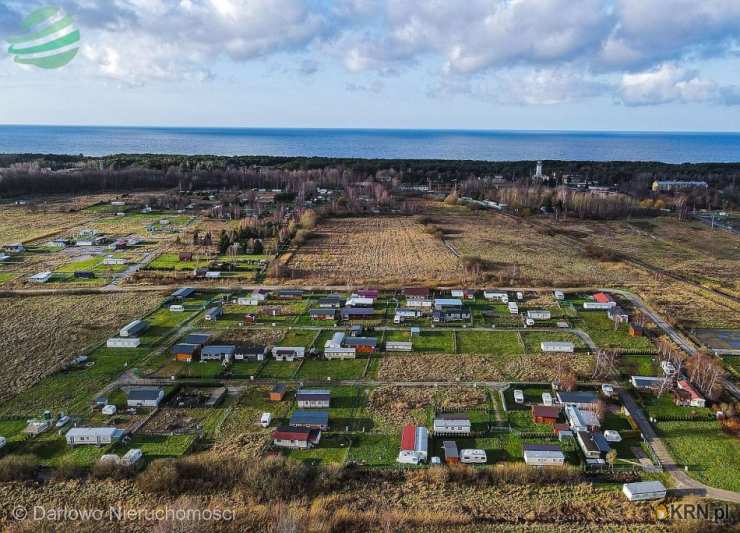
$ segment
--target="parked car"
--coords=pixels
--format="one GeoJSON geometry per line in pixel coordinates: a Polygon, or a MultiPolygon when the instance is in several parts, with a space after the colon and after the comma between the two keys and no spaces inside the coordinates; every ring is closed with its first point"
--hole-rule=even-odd
{"type": "Polygon", "coordinates": [[[264,428],[270,427],[269,426],[271,422],[272,418],[272,417],[271,413],[267,412],[265,412],[261,414],[260,425],[264,428]]]}
{"type": "Polygon", "coordinates": [[[61,428],[65,425],[70,421],[70,417],[65,415],[66,416],[61,416],[55,424],[56,428],[61,428]]]}
{"type": "Polygon", "coordinates": [[[514,398],[515,402],[519,404],[523,404],[524,402],[524,398],[523,391],[519,389],[515,389],[514,392],[514,398]]]}
{"type": "Polygon", "coordinates": [[[408,450],[401,450],[396,461],[401,464],[409,464],[418,465],[422,463],[423,461],[421,457],[417,452],[408,450]]]}

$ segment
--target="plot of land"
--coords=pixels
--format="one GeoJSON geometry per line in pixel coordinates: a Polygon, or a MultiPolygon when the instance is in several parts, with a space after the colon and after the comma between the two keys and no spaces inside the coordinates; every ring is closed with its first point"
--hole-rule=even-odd
{"type": "Polygon", "coordinates": [[[400,285],[411,282],[426,283],[459,278],[461,273],[459,261],[440,240],[426,233],[423,226],[410,217],[374,217],[362,218],[333,219],[320,225],[316,231],[317,237],[304,244],[287,262],[288,267],[294,271],[298,279],[305,283],[374,283],[389,286],[393,284],[400,285]]]}
{"type": "Polygon", "coordinates": [[[0,313],[4,317],[0,322],[0,336],[3,340],[0,350],[0,399],[7,400],[53,371],[64,361],[83,354],[93,345],[104,340],[129,321],[142,315],[160,303],[162,296],[155,293],[125,294],[114,294],[17,297],[0,299],[0,313]]]}

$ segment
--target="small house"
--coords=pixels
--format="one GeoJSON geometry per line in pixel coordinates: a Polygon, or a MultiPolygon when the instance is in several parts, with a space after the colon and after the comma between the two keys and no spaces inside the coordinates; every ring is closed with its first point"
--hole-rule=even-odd
{"type": "Polygon", "coordinates": [[[561,406],[536,405],[532,407],[532,418],[535,423],[542,424],[554,425],[558,420],[562,411],[561,406]]]}
{"type": "Polygon", "coordinates": [[[135,320],[122,328],[119,332],[120,337],[137,337],[144,333],[149,328],[149,324],[144,320],[135,320]]]}
{"type": "Polygon", "coordinates": [[[322,430],[327,430],[329,427],[329,413],[324,411],[313,411],[297,410],[290,416],[289,423],[290,426],[322,430]]]}
{"type": "Polygon", "coordinates": [[[320,308],[309,310],[309,315],[311,320],[325,320],[332,321],[336,319],[336,309],[332,308],[320,308]]]}
{"type": "Polygon", "coordinates": [[[441,413],[436,415],[433,422],[433,429],[435,434],[450,435],[450,434],[467,435],[471,432],[471,424],[469,416],[463,413],[441,413]]]}
{"type": "Polygon", "coordinates": [[[211,360],[226,361],[231,361],[234,357],[236,346],[232,345],[210,345],[202,348],[201,350],[200,357],[201,361],[211,360]]]}
{"type": "Polygon", "coordinates": [[[678,380],[677,385],[678,389],[685,392],[688,396],[688,405],[693,407],[702,408],[706,406],[706,401],[704,397],[696,391],[696,389],[686,380],[678,380]]]}
{"type": "Polygon", "coordinates": [[[441,310],[450,307],[457,308],[462,307],[463,303],[461,299],[455,298],[435,298],[433,302],[434,308],[437,310],[441,310]]]}
{"type": "Polygon", "coordinates": [[[48,430],[51,426],[51,421],[44,419],[35,419],[28,422],[26,427],[24,428],[23,433],[30,436],[35,436],[40,434],[48,430]]]}
{"type": "Polygon", "coordinates": [[[210,333],[204,332],[195,332],[186,336],[183,340],[184,343],[195,344],[202,346],[206,344],[212,336],[210,333]]]}
{"type": "Polygon", "coordinates": [[[395,310],[394,319],[394,323],[399,324],[403,322],[407,319],[415,319],[421,317],[423,314],[421,310],[417,308],[400,307],[395,310]]]}
{"type": "Polygon", "coordinates": [[[540,466],[563,465],[565,461],[565,457],[559,445],[541,444],[523,444],[523,453],[525,464],[532,466],[540,466]]]}
{"type": "Polygon", "coordinates": [[[458,464],[460,461],[460,456],[459,452],[458,447],[455,441],[448,440],[443,442],[443,449],[445,457],[445,462],[448,464],[458,464]]]}
{"type": "Polygon", "coordinates": [[[75,271],[73,275],[77,279],[94,279],[95,277],[95,273],[90,271],[75,271]]]}
{"type": "Polygon", "coordinates": [[[570,342],[550,341],[542,341],[541,344],[541,351],[544,352],[571,353],[573,353],[575,349],[574,343],[570,342]]]}
{"type": "Polygon", "coordinates": [[[664,385],[666,378],[664,377],[642,376],[631,376],[630,381],[634,388],[641,390],[654,390],[658,389],[664,385]]]}
{"type": "Polygon", "coordinates": [[[406,341],[385,341],[385,351],[390,352],[411,352],[413,349],[413,343],[406,341]]]}
{"type": "Polygon", "coordinates": [[[125,432],[124,430],[112,427],[76,427],[69,430],[65,436],[68,446],[87,445],[94,445],[98,446],[111,444],[120,440],[123,436],[125,432]]]}
{"type": "Polygon", "coordinates": [[[515,302],[509,302],[507,305],[509,313],[513,315],[517,315],[519,312],[519,308],[517,303],[515,302]]]}
{"type": "Polygon", "coordinates": [[[132,466],[138,463],[143,457],[143,453],[141,449],[137,448],[131,448],[121,457],[120,461],[123,466],[132,466]]]}
{"type": "Polygon", "coordinates": [[[287,391],[286,385],[281,383],[277,383],[271,390],[269,394],[269,400],[274,402],[278,402],[283,400],[287,391]]]}
{"type": "Polygon", "coordinates": [[[354,348],[359,353],[372,353],[376,351],[377,343],[377,338],[373,337],[355,337],[352,336],[344,338],[344,347],[354,348]]]}
{"type": "Polygon", "coordinates": [[[356,295],[352,295],[348,300],[347,298],[345,305],[348,307],[372,307],[375,302],[375,298],[363,297],[356,295]]]}
{"type": "Polygon", "coordinates": [[[34,275],[29,278],[29,281],[36,283],[46,283],[52,277],[53,273],[50,271],[44,271],[34,275]]]}
{"type": "Polygon", "coordinates": [[[430,295],[430,289],[423,287],[411,287],[403,289],[403,294],[407,300],[427,300],[430,295]]]}
{"type": "Polygon", "coordinates": [[[303,408],[326,408],[330,407],[331,397],[331,391],[324,389],[300,389],[296,394],[296,399],[298,407],[303,408]]]}
{"type": "Polygon", "coordinates": [[[629,501],[662,500],[667,496],[667,488],[659,481],[655,480],[656,481],[648,481],[629,483],[623,484],[623,492],[629,501]]]}
{"type": "Polygon", "coordinates": [[[171,352],[174,356],[176,361],[183,362],[192,362],[197,358],[200,352],[201,344],[178,343],[171,348],[171,352]]]}
{"type": "Polygon", "coordinates": [[[616,303],[611,295],[603,292],[598,292],[593,295],[593,299],[595,302],[607,304],[616,304],[616,303]]]}
{"type": "Polygon", "coordinates": [[[223,316],[223,307],[217,306],[208,309],[204,315],[204,319],[210,321],[216,321],[223,316]]]}
{"type": "Polygon", "coordinates": [[[195,293],[195,289],[191,288],[180,288],[173,292],[170,298],[177,301],[181,301],[190,297],[195,293]]]}
{"type": "Polygon", "coordinates": [[[266,346],[250,346],[240,345],[235,347],[234,354],[234,360],[239,361],[245,360],[250,361],[263,361],[267,354],[268,350],[266,346]]]}
{"type": "Polygon", "coordinates": [[[565,299],[565,295],[563,291],[559,290],[555,290],[554,293],[553,293],[556,300],[563,300],[565,299]]]}
{"type": "Polygon", "coordinates": [[[485,299],[491,301],[497,301],[504,304],[508,303],[509,298],[507,293],[505,292],[498,291],[494,289],[485,289],[483,294],[485,299]]]}
{"type": "Polygon", "coordinates": [[[601,433],[593,433],[586,431],[576,431],[576,437],[577,441],[586,459],[600,459],[611,450],[611,449],[608,443],[601,433]]]}
{"type": "Polygon", "coordinates": [[[106,345],[109,348],[138,348],[141,344],[141,338],[137,337],[112,337],[107,340],[106,345]]]}
{"type": "Polygon", "coordinates": [[[361,320],[372,319],[376,311],[372,308],[356,307],[345,307],[340,310],[340,315],[343,320],[361,320]]]}
{"type": "Polygon", "coordinates": [[[420,460],[425,461],[428,457],[428,442],[429,440],[427,428],[422,426],[415,426],[411,424],[403,426],[401,438],[401,446],[400,448],[402,452],[413,452],[420,460]]]}
{"type": "Polygon", "coordinates": [[[468,320],[472,317],[469,308],[462,306],[458,307],[449,307],[439,310],[435,310],[432,314],[432,318],[433,322],[441,323],[468,320]]]}
{"type": "Polygon", "coordinates": [[[454,298],[459,298],[467,300],[471,300],[475,299],[476,290],[471,289],[452,289],[449,294],[454,298]]]}
{"type": "Polygon", "coordinates": [[[556,395],[560,403],[565,405],[570,404],[577,406],[580,409],[594,409],[598,401],[598,395],[593,391],[574,391],[570,392],[564,391],[558,391],[556,395]]]}
{"type": "Polygon", "coordinates": [[[127,403],[128,407],[157,407],[164,398],[164,389],[156,387],[141,387],[139,388],[132,388],[127,391],[127,403]]]}
{"type": "Polygon", "coordinates": [[[2,247],[5,252],[12,253],[22,253],[25,251],[25,247],[20,243],[10,243],[12,244],[7,244],[2,247]]]}
{"type": "Polygon", "coordinates": [[[584,302],[582,306],[584,310],[609,310],[612,306],[616,305],[615,302],[608,303],[596,302],[584,302]]]}
{"type": "Polygon", "coordinates": [[[337,360],[356,359],[356,355],[357,351],[355,347],[325,347],[323,353],[325,359],[330,360],[337,360]]]}
{"type": "Polygon", "coordinates": [[[600,427],[600,423],[596,414],[592,411],[580,409],[574,405],[567,405],[565,408],[565,412],[570,428],[574,431],[597,431],[600,427]]]}
{"type": "Polygon", "coordinates": [[[273,431],[271,436],[273,441],[273,446],[296,449],[306,449],[318,446],[321,436],[321,431],[302,427],[288,426],[282,426],[273,431]]]}
{"type": "Polygon", "coordinates": [[[527,318],[534,320],[551,320],[551,312],[547,310],[527,310],[527,318]]]}
{"type": "Polygon", "coordinates": [[[376,299],[379,297],[380,291],[377,289],[359,289],[353,292],[356,294],[359,296],[376,299]]]}
{"type": "Polygon", "coordinates": [[[330,295],[319,299],[318,303],[320,308],[324,308],[339,309],[342,305],[342,300],[341,296],[337,295],[330,295]]]}
{"type": "Polygon", "coordinates": [[[125,265],[128,261],[124,258],[118,258],[108,255],[110,256],[106,256],[103,260],[103,265],[106,266],[110,266],[125,265]]]}
{"type": "Polygon", "coordinates": [[[292,362],[296,360],[301,359],[305,357],[305,347],[301,346],[302,347],[272,347],[272,354],[273,358],[277,361],[283,361],[292,362]]]}

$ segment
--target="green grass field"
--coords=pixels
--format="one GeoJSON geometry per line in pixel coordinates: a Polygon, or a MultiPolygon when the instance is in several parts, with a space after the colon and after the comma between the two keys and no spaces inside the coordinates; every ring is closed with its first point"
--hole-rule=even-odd
{"type": "Polygon", "coordinates": [[[523,349],[515,332],[473,331],[461,331],[457,333],[457,349],[458,353],[488,354],[497,355],[513,355],[523,353],[523,349]]]}
{"type": "Polygon", "coordinates": [[[367,363],[367,358],[350,360],[306,360],[302,366],[297,376],[298,379],[313,380],[325,380],[330,376],[333,380],[344,379],[357,379],[361,378],[367,363]]]}
{"type": "Polygon", "coordinates": [[[141,449],[144,455],[144,459],[148,461],[161,458],[176,457],[184,455],[191,446],[195,438],[193,435],[151,435],[137,434],[125,445],[119,445],[114,448],[115,453],[122,455],[130,449],[137,448],[141,449]]]}
{"type": "Polygon", "coordinates": [[[580,351],[586,347],[582,340],[577,336],[573,334],[564,332],[526,332],[522,333],[522,336],[525,346],[526,353],[541,353],[541,343],[546,341],[571,342],[574,344],[576,351],[580,351]]]}
{"type": "Polygon", "coordinates": [[[400,446],[400,435],[372,434],[365,434],[357,433],[352,435],[352,445],[347,456],[347,461],[351,461],[355,463],[372,467],[385,466],[390,466],[395,465],[400,446]]]}
{"type": "Polygon", "coordinates": [[[289,458],[303,462],[313,464],[342,464],[346,459],[351,440],[350,436],[323,434],[318,447],[305,450],[284,450],[283,453],[289,458]]]}
{"type": "Polygon", "coordinates": [[[628,334],[628,325],[624,323],[618,325],[615,331],[614,324],[608,317],[605,311],[581,311],[575,325],[582,328],[588,333],[599,348],[619,348],[633,350],[644,350],[649,352],[654,351],[655,347],[647,337],[633,337],[628,334]]]}
{"type": "Polygon", "coordinates": [[[423,331],[418,335],[412,337],[409,331],[385,331],[385,341],[399,341],[406,342],[411,341],[413,344],[413,351],[418,352],[429,352],[450,353],[454,353],[454,345],[453,332],[447,331],[423,331]]]}
{"type": "Polygon", "coordinates": [[[659,397],[650,393],[640,392],[636,394],[637,401],[642,405],[649,417],[677,417],[693,415],[703,415],[708,416],[712,414],[711,408],[702,408],[678,406],[674,404],[671,394],[667,392],[659,397]]]}
{"type": "Polygon", "coordinates": [[[680,464],[689,466],[689,474],[696,479],[711,486],[734,491],[740,491],[740,471],[736,467],[740,462],[740,441],[736,438],[723,432],[719,423],[715,421],[701,422],[658,422],[657,427],[660,435],[664,438],[676,461],[680,464]]]}

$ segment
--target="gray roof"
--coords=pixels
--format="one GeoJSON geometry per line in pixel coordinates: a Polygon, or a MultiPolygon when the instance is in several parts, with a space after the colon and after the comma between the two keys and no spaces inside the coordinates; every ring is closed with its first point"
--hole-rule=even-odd
{"type": "Polygon", "coordinates": [[[543,444],[523,444],[523,451],[542,451],[557,452],[561,452],[561,448],[557,445],[543,444]]]}
{"type": "Polygon", "coordinates": [[[179,343],[174,345],[171,349],[171,353],[174,354],[184,353],[185,354],[192,354],[196,352],[200,348],[200,344],[183,343],[179,343]]]}
{"type": "Polygon", "coordinates": [[[459,453],[457,445],[455,441],[443,441],[443,447],[446,458],[450,458],[459,457],[459,453]]]}
{"type": "Polygon", "coordinates": [[[342,315],[353,316],[370,316],[374,314],[375,310],[372,308],[359,308],[345,307],[341,309],[342,315]]]}
{"type": "Polygon", "coordinates": [[[149,388],[139,388],[129,389],[127,392],[127,400],[136,400],[140,401],[145,400],[157,400],[162,390],[161,388],[147,387],[149,388]]]}
{"type": "Polygon", "coordinates": [[[192,344],[201,345],[206,343],[211,337],[211,333],[199,332],[190,334],[181,341],[186,344],[192,344]]]}
{"type": "Polygon", "coordinates": [[[235,353],[238,354],[253,355],[264,354],[268,348],[265,346],[252,346],[240,345],[236,346],[235,353]]]}
{"type": "Polygon", "coordinates": [[[331,400],[331,393],[329,390],[317,389],[305,389],[299,390],[296,394],[296,401],[309,400],[331,400]]]}
{"type": "Polygon", "coordinates": [[[463,413],[440,413],[435,416],[435,420],[456,421],[463,420],[468,421],[470,420],[468,415],[463,413]]]}
{"type": "Polygon", "coordinates": [[[193,294],[196,290],[192,288],[180,288],[172,293],[171,297],[182,298],[186,298],[193,294]]]}
{"type": "Polygon", "coordinates": [[[329,416],[328,412],[322,411],[313,411],[297,410],[291,415],[289,423],[291,426],[296,425],[306,425],[327,426],[329,421],[329,416]]]}
{"type": "Polygon", "coordinates": [[[317,309],[319,308],[315,309],[310,309],[309,312],[310,315],[330,315],[334,316],[336,314],[336,310],[332,308],[325,308],[317,309]]]}
{"type": "Polygon", "coordinates": [[[230,354],[234,354],[236,347],[233,345],[211,345],[203,348],[200,355],[211,355],[230,354]]]}
{"type": "Polygon", "coordinates": [[[362,345],[367,346],[375,347],[377,344],[377,338],[373,337],[355,337],[351,336],[349,337],[345,337],[344,344],[349,347],[354,347],[362,345]]]}
{"type": "Polygon", "coordinates": [[[569,392],[561,391],[556,394],[561,403],[592,403],[598,400],[597,394],[593,391],[577,391],[569,392]]]}

